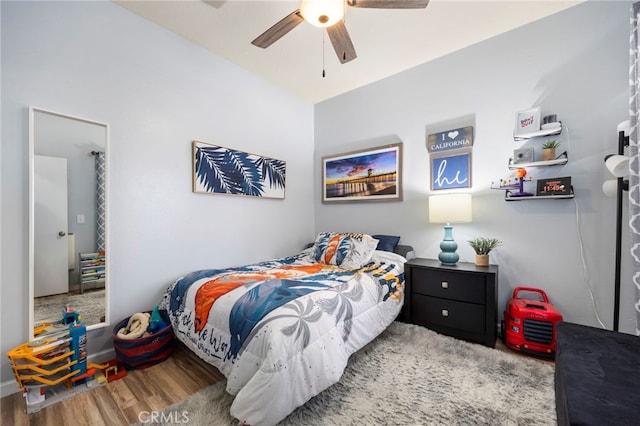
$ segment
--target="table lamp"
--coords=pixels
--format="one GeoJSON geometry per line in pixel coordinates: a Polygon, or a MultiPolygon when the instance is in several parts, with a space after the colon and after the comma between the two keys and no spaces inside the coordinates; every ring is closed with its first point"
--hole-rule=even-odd
{"type": "Polygon", "coordinates": [[[453,238],[451,223],[460,223],[471,222],[472,218],[472,201],[471,194],[461,193],[446,194],[429,196],[429,223],[445,223],[444,230],[444,237],[440,245],[441,251],[438,257],[443,265],[454,266],[459,261],[459,256],[456,252],[458,246],[456,242],[453,238]]]}

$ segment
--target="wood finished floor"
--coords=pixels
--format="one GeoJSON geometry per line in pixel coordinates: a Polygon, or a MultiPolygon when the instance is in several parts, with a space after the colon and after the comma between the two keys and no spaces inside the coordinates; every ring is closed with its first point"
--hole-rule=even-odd
{"type": "Polygon", "coordinates": [[[21,392],[0,399],[2,417],[0,424],[16,426],[28,425],[33,426],[65,425],[70,426],[106,426],[129,425],[139,422],[138,415],[142,412],[158,411],[185,399],[199,390],[223,379],[222,374],[214,367],[207,364],[181,344],[177,344],[174,352],[170,358],[161,363],[146,369],[131,371],[123,378],[85,392],[29,415],[25,411],[25,403],[21,392]]]}
{"type": "MultiPolygon", "coordinates": [[[[138,415],[142,412],[158,411],[185,399],[199,390],[223,379],[222,374],[214,367],[209,365],[194,354],[181,343],[177,343],[173,354],[169,359],[157,365],[144,370],[129,371],[124,378],[90,390],[30,415],[26,415],[24,399],[19,392],[1,399],[0,403],[2,415],[0,425],[20,426],[24,425],[37,426],[61,425],[72,426],[105,426],[128,425],[139,422],[138,415]]],[[[499,338],[495,349],[524,357],[528,356],[517,352],[511,351],[499,338]]],[[[553,363],[552,360],[533,358],[542,362],[553,363]]]]}

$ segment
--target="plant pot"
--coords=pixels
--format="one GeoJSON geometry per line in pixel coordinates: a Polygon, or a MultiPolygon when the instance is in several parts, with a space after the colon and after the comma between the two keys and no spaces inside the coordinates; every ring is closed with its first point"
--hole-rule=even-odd
{"type": "Polygon", "coordinates": [[[544,148],[542,151],[542,159],[543,161],[554,160],[556,156],[555,149],[556,148],[544,148]]]}
{"type": "Polygon", "coordinates": [[[488,266],[489,264],[489,255],[487,254],[481,255],[483,254],[476,254],[475,259],[475,265],[480,266],[488,266]]]}

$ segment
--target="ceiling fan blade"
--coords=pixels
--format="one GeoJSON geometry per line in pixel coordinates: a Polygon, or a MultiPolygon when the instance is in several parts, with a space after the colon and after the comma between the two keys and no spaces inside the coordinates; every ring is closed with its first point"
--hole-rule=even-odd
{"type": "Polygon", "coordinates": [[[349,6],[363,8],[395,9],[415,9],[426,8],[430,0],[347,0],[349,6]]]}
{"type": "Polygon", "coordinates": [[[354,47],[343,20],[342,20],[330,27],[327,27],[327,32],[329,36],[330,40],[339,59],[342,64],[351,61],[357,57],[354,47]]]}
{"type": "Polygon", "coordinates": [[[263,33],[250,43],[258,47],[266,48],[278,40],[305,20],[301,15],[299,10],[296,10],[278,22],[263,33]]]}

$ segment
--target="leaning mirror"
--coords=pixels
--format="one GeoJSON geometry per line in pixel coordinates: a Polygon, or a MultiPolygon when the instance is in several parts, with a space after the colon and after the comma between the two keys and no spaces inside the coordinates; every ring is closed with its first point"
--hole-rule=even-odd
{"type": "Polygon", "coordinates": [[[49,326],[61,321],[63,309],[75,310],[88,329],[103,327],[109,325],[108,291],[107,190],[107,166],[109,126],[103,123],[33,107],[29,111],[29,202],[30,206],[29,229],[29,263],[30,339],[38,335],[49,326]]]}

